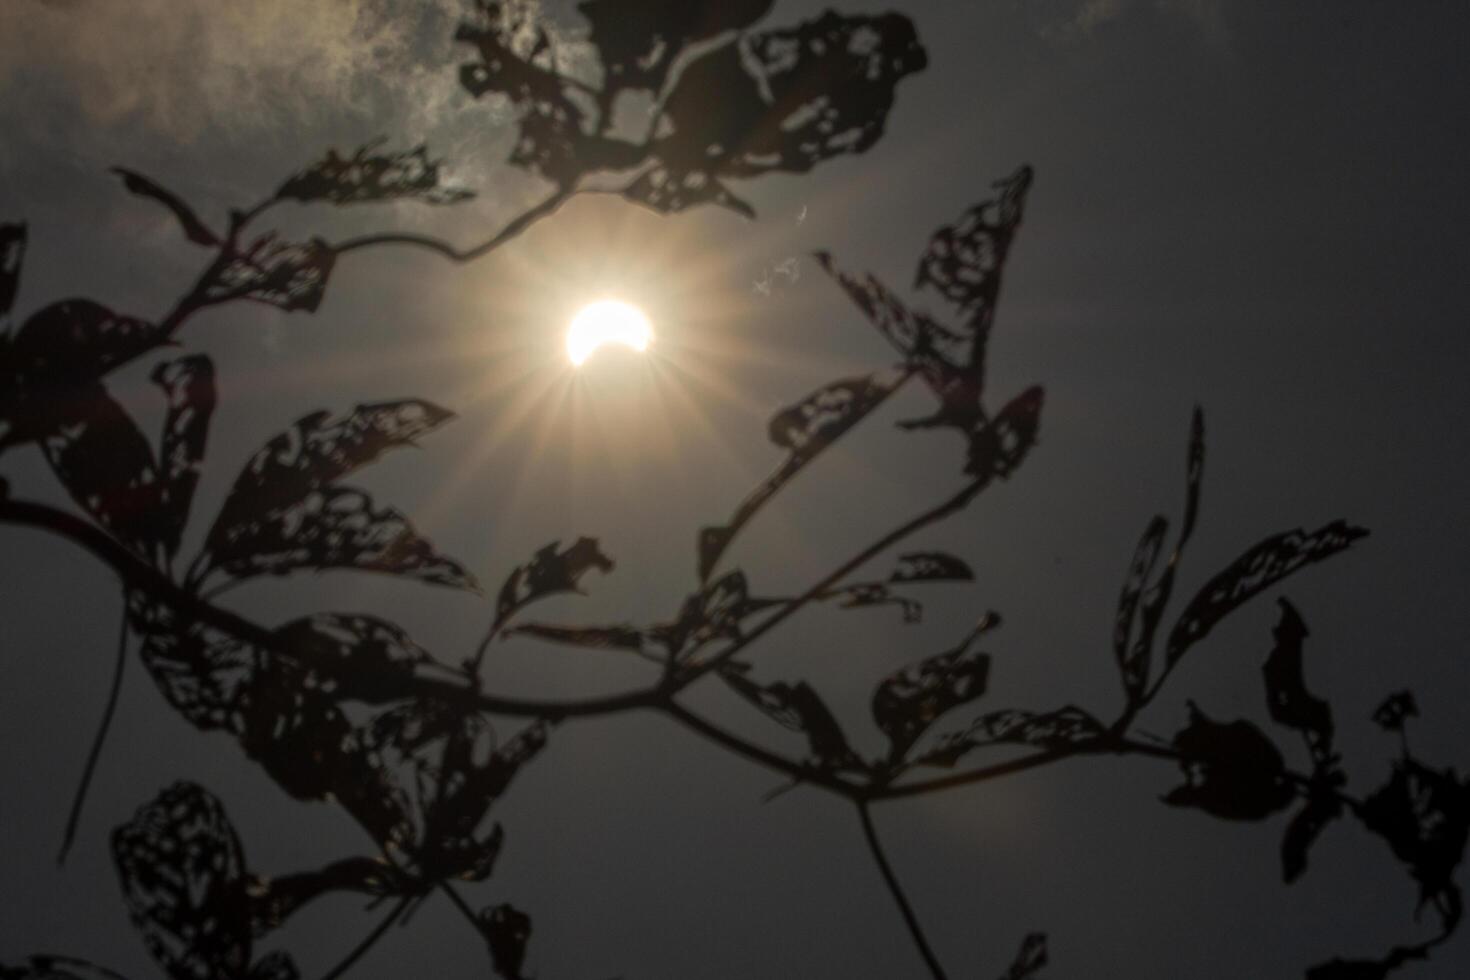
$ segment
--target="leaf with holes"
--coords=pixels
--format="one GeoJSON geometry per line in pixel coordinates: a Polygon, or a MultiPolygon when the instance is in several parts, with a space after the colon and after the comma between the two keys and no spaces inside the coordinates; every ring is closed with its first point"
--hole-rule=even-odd
{"type": "Polygon", "coordinates": [[[1368,534],[1368,530],[1337,520],[1309,534],[1301,529],[1271,536],[1257,544],[1208,582],[1194,597],[1174,625],[1167,642],[1166,657],[1169,665],[1176,663],[1191,646],[1205,637],[1216,624],[1256,595],[1304,567],[1334,556],[1368,534]]]}
{"type": "Polygon", "coordinates": [[[160,446],[159,463],[161,486],[159,516],[163,544],[169,557],[177,552],[190,510],[206,449],[211,418],[217,402],[213,362],[205,355],[194,355],[158,365],[151,374],[152,381],[163,389],[167,400],[167,409],[160,446]]]}
{"type": "Polygon", "coordinates": [[[336,259],[336,252],[322,239],[314,238],[304,242],[281,240],[272,232],[259,237],[243,251],[231,250],[224,260],[212,268],[210,277],[203,285],[201,296],[206,303],[213,304],[242,299],[264,303],[288,312],[299,310],[315,312],[320,305],[336,259]]]}
{"type": "Polygon", "coordinates": [[[590,24],[590,41],[596,47],[608,89],[637,88],[659,91],[673,64],[689,45],[708,40],[726,32],[748,29],[768,13],[774,0],[584,0],[576,6],[590,24]]]}
{"type": "Polygon", "coordinates": [[[728,663],[719,669],[718,675],[734,691],[783,727],[807,736],[811,755],[819,767],[825,769],[864,769],[864,765],[851,748],[837,720],[820,696],[807,682],[759,684],[746,676],[748,666],[728,663]]]}
{"type": "Polygon", "coordinates": [[[1334,728],[1330,704],[1307,691],[1303,668],[1303,641],[1310,633],[1294,606],[1285,599],[1280,599],[1281,616],[1273,632],[1275,644],[1262,668],[1267,692],[1267,701],[1272,719],[1279,724],[1300,731],[1309,745],[1315,767],[1321,769],[1331,764],[1333,757],[1333,738],[1334,728]]]}
{"type": "Polygon", "coordinates": [[[956,306],[975,331],[987,331],[994,315],[1001,282],[1001,275],[1012,243],[1022,221],[1026,196],[1034,177],[1032,167],[1023,166],[1010,176],[994,183],[999,195],[972,206],[954,224],[943,226],[934,233],[920,260],[914,283],[915,288],[930,287],[956,306]]]}
{"type": "Polygon", "coordinates": [[[397,152],[375,152],[382,141],[375,141],[358,148],[351,157],[342,157],[330,148],[323,158],[286,180],[276,192],[277,199],[307,203],[320,202],[342,205],[410,199],[436,205],[454,204],[473,198],[475,193],[466,189],[445,185],[442,176],[443,161],[430,158],[426,145],[421,144],[409,150],[397,152]]]}
{"type": "Polygon", "coordinates": [[[872,700],[872,712],[876,724],[889,738],[891,745],[890,759],[899,760],[931,724],[949,710],[984,695],[991,657],[972,646],[979,637],[999,625],[999,617],[989,612],[969,635],[954,649],[918,662],[885,678],[878,686],[872,700]]]}
{"type": "Polygon", "coordinates": [[[174,784],[112,833],[112,850],[129,913],[152,955],[175,980],[233,980],[246,974],[251,958],[250,916],[245,864],[239,839],[220,801],[197,784],[182,782],[174,784]]]}
{"type": "Polygon", "coordinates": [[[527,946],[532,930],[530,916],[507,903],[495,907],[482,909],[477,918],[480,929],[487,943],[495,972],[505,980],[524,980],[522,970],[527,946]]]}
{"type": "Polygon", "coordinates": [[[1091,714],[1080,708],[1071,705],[1049,712],[1040,712],[1023,709],[1004,709],[987,713],[979,717],[963,730],[942,735],[932,748],[914,760],[912,764],[951,768],[973,749],[993,744],[1014,744],[1049,750],[1070,748],[1098,740],[1106,734],[1106,727],[1091,714]]]}
{"type": "Polygon", "coordinates": [[[496,614],[493,631],[497,632],[519,611],[529,604],[550,595],[565,593],[581,593],[580,579],[593,568],[605,573],[613,571],[614,562],[602,552],[598,540],[590,537],[581,537],[565,548],[560,548],[560,541],[554,541],[537,551],[529,563],[516,567],[506,579],[497,597],[496,614]]]}

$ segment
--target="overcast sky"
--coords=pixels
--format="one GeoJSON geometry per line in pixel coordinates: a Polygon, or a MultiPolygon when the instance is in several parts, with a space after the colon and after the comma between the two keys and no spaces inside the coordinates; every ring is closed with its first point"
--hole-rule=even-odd
{"type": "MultiPolygon", "coordinates": [[[[1412,744],[1426,761],[1469,770],[1470,402],[1465,389],[1470,261],[1469,13],[1463,4],[1252,0],[919,0],[893,5],[916,20],[930,67],[901,83],[886,137],[869,153],[739,188],[760,214],[754,223],[712,208],[664,219],[610,198],[579,199],[490,257],[465,267],[399,249],[344,257],[316,316],[246,305],[201,315],[181,339],[219,364],[221,403],[195,514],[217,508],[247,453],[309,411],[408,396],[430,397],[461,416],[417,450],[384,459],[360,480],[493,587],[547,540],[598,535],[619,566],[537,616],[574,622],[667,616],[693,584],[696,530],[722,520],[781,456],[764,429],[769,415],[827,381],[884,364],[884,345],[807,256],[818,247],[905,290],[927,237],[1023,162],[1037,168],[1027,220],[1011,258],[991,353],[996,398],[1045,384],[1041,444],[1016,477],[913,544],[966,557],[978,581],[931,590],[923,624],[905,627],[891,610],[809,612],[754,654],[767,679],[812,679],[865,753],[882,748],[866,707],[875,681],[907,661],[950,647],[986,608],[1003,613],[985,707],[1083,705],[1110,717],[1121,703],[1109,642],[1118,589],[1135,540],[1153,513],[1178,514],[1190,409],[1204,406],[1209,448],[1201,523],[1180,575],[1184,595],[1266,533],[1348,517],[1373,537],[1246,607],[1195,651],[1139,726],[1166,737],[1184,723],[1186,698],[1218,717],[1266,719],[1260,676],[1280,593],[1308,620],[1308,683],[1333,702],[1351,790],[1372,791],[1397,749],[1368,719],[1384,694],[1412,687],[1422,708],[1412,744]],[[559,349],[567,319],[581,302],[611,293],[645,306],[660,337],[651,361],[609,353],[571,377],[559,349]],[[795,256],[795,280],[771,270],[795,256]]],[[[287,228],[341,238],[365,228],[418,229],[471,244],[546,192],[507,166],[506,114],[457,87],[456,1],[215,4],[199,0],[5,0],[0,11],[0,221],[27,220],[31,238],[17,312],[80,295],[144,317],[162,316],[201,261],[163,211],[125,193],[106,168],[122,164],[168,184],[213,219],[266,193],[329,146],[424,140],[480,198],[454,210],[405,205],[344,214],[288,209],[287,228]]],[[[1282,885],[1277,850],[1286,818],[1232,824],[1158,802],[1180,776],[1157,760],[1090,760],[875,810],[894,864],[952,977],[998,977],[1027,931],[1050,933],[1054,977],[1290,977],[1333,955],[1371,956],[1428,935],[1411,882],[1383,844],[1347,822],[1328,829],[1302,882],[1282,885]]],[[[921,977],[922,969],[844,801],[804,788],[761,803],[779,779],[650,714],[564,726],[500,807],[507,849],[477,903],[512,902],[535,917],[529,966],[543,980],[921,977]]],[[[288,801],[226,738],[195,735],[133,663],[74,855],[61,871],[52,856],[108,683],[120,599],[114,578],[67,542],[6,526],[0,529],[0,963],[39,951],[80,955],[137,979],[160,975],[127,920],[107,850],[107,831],[174,779],[199,780],[230,807],[253,868],[280,873],[369,846],[340,810],[288,801]]],[[[890,423],[925,409],[917,390],[801,478],[730,552],[761,593],[799,589],[871,537],[959,488],[953,437],[899,433],[890,423]]],[[[424,646],[457,663],[489,623],[486,600],[363,575],[335,574],[238,589],[228,602],[269,624],[321,609],[367,610],[401,621],[424,646]]],[[[516,641],[495,648],[489,687],[546,697],[622,690],[647,681],[646,664],[516,641]]],[[[444,900],[432,900],[358,968],[361,977],[485,977],[484,949],[444,900]]],[[[313,977],[342,955],[371,921],[346,900],[318,903],[275,937],[313,977]]],[[[34,449],[4,457],[12,494],[70,506],[34,449]]],[[[749,718],[711,688],[690,700],[730,724],[799,755],[801,740],[749,718]]],[[[109,381],[150,432],[163,411],[140,363],[109,381]]],[[[1464,936],[1403,977],[1449,979],[1470,971],[1464,936]]],[[[781,0],[769,22],[793,23],[822,5],[781,0]]]]}

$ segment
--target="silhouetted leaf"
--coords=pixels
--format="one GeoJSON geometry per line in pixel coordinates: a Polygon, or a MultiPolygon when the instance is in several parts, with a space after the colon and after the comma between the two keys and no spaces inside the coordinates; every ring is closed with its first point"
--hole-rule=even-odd
{"type": "Polygon", "coordinates": [[[915,288],[930,286],[956,306],[968,319],[971,329],[981,333],[988,332],[994,313],[1001,283],[1001,274],[1015,234],[1022,220],[1026,196],[1034,176],[1033,168],[1024,165],[1012,175],[993,184],[1000,194],[968,209],[955,224],[942,227],[934,233],[920,261],[915,278],[915,288]]]}
{"type": "Polygon", "coordinates": [[[267,954],[255,963],[249,974],[249,980],[299,980],[300,973],[290,955],[284,952],[278,951],[267,954]]]}
{"type": "Polygon", "coordinates": [[[928,726],[949,710],[979,697],[985,692],[990,660],[990,655],[971,649],[976,638],[999,625],[999,617],[989,612],[974,630],[954,649],[918,662],[885,678],[878,686],[872,700],[872,711],[875,722],[891,741],[891,759],[899,760],[928,726]]]}
{"type": "Polygon", "coordinates": [[[401,700],[417,668],[433,663],[433,658],[397,625],[367,614],[319,613],[284,625],[274,632],[286,648],[297,654],[305,672],[305,684],[337,699],[379,704],[401,700]]]}
{"type": "Polygon", "coordinates": [[[167,554],[171,556],[177,552],[190,510],[206,448],[211,417],[216,405],[216,394],[213,363],[205,355],[194,355],[158,365],[151,374],[151,379],[164,390],[168,404],[160,447],[160,475],[162,484],[158,515],[160,535],[167,554]]]}
{"type": "Polygon", "coordinates": [[[325,202],[340,205],[385,201],[408,198],[435,205],[454,204],[474,197],[474,193],[466,189],[446,186],[441,182],[442,161],[429,158],[426,145],[421,144],[409,150],[394,153],[374,152],[381,144],[380,140],[359,147],[350,158],[339,157],[334,149],[329,149],[325,157],[288,179],[277,191],[276,198],[305,202],[325,202]]]}
{"type": "Polygon", "coordinates": [[[771,441],[790,452],[776,471],[747,496],[726,526],[702,528],[699,543],[699,576],[705,581],[735,535],[775,494],[813,459],[874,410],[893,392],[902,376],[877,377],[868,376],[834,381],[794,405],[776,414],[768,425],[771,441]]]}
{"type": "Polygon", "coordinates": [[[972,581],[974,577],[973,571],[967,563],[955,556],[942,552],[918,552],[899,556],[898,566],[887,580],[894,584],[904,583],[942,581],[972,581]]]}
{"type": "Polygon", "coordinates": [[[1272,718],[1278,723],[1302,732],[1309,745],[1315,765],[1320,768],[1330,763],[1332,757],[1333,723],[1330,705],[1308,691],[1305,684],[1303,666],[1303,641],[1308,634],[1307,628],[1294,606],[1285,599],[1280,599],[1281,615],[1273,633],[1276,642],[1263,667],[1268,705],[1272,718]]]}
{"type": "Polygon", "coordinates": [[[1038,386],[1033,386],[1014,398],[988,423],[983,423],[970,437],[968,458],[965,473],[988,480],[995,478],[1007,479],[1017,470],[1037,440],[1045,390],[1038,386]]]}
{"type": "Polygon", "coordinates": [[[352,488],[331,486],[312,491],[273,520],[235,529],[227,549],[212,550],[210,567],[239,580],[259,575],[285,575],[303,569],[325,570],[335,568],[387,573],[429,583],[474,591],[478,588],[472,575],[459,563],[436,552],[399,511],[389,507],[377,508],[368,494],[352,488]]]}
{"type": "Polygon", "coordinates": [[[75,299],[50,304],[28,318],[12,340],[11,353],[15,366],[27,383],[37,390],[37,397],[46,397],[45,385],[66,387],[88,383],[154,347],[160,340],[158,328],[147,322],[117,315],[107,308],[89,300],[75,299]]]}
{"type": "Polygon", "coordinates": [[[979,717],[965,729],[941,736],[932,748],[914,760],[913,764],[951,768],[972,749],[993,744],[1018,744],[1044,749],[1057,749],[1081,745],[1097,740],[1106,734],[1106,727],[1092,715],[1081,708],[1069,705],[1051,712],[1039,712],[1022,709],[1005,709],[987,713],[979,717]]]}
{"type": "Polygon", "coordinates": [[[492,908],[486,907],[479,914],[478,919],[481,930],[488,944],[495,972],[505,980],[524,980],[522,970],[526,949],[532,930],[531,918],[508,903],[492,908]]]}
{"type": "Polygon", "coordinates": [[[1255,726],[1243,720],[1221,724],[1210,719],[1190,702],[1190,724],[1175,735],[1173,744],[1179,755],[1186,782],[1162,798],[1168,805],[1198,808],[1214,816],[1230,820],[1259,820],[1288,806],[1293,798],[1293,789],[1285,777],[1284,760],[1274,744],[1255,726]]]}
{"type": "Polygon", "coordinates": [[[1048,963],[1047,938],[1046,933],[1031,933],[1025,937],[1012,964],[1000,980],[1033,980],[1048,963]]]}
{"type": "Polygon", "coordinates": [[[1197,521],[1205,451],[1203,414],[1197,406],[1192,415],[1191,432],[1187,461],[1185,508],[1179,538],[1166,566],[1156,581],[1145,588],[1146,580],[1151,576],[1167,525],[1162,517],[1155,517],[1140,544],[1120,601],[1114,637],[1115,650],[1130,705],[1136,704],[1144,692],[1151,672],[1153,642],[1165,608],[1170,598],[1178,566],[1197,521]],[[1136,607],[1138,626],[1136,636],[1131,634],[1136,607]]]}
{"type": "Polygon", "coordinates": [[[774,0],[584,0],[576,6],[591,25],[590,40],[596,46],[605,74],[604,86],[611,88],[643,88],[659,92],[673,62],[688,45],[716,37],[723,32],[748,28],[767,14],[774,0]]]}
{"type": "Polygon", "coordinates": [[[497,597],[496,616],[493,630],[497,631],[517,612],[529,604],[550,595],[562,593],[582,593],[578,583],[586,573],[594,568],[604,573],[612,571],[615,563],[601,551],[597,538],[581,537],[563,550],[559,541],[554,541],[540,549],[526,565],[517,566],[506,579],[497,597]]]}
{"type": "Polygon", "coordinates": [[[1163,542],[1168,530],[1168,522],[1161,514],[1153,518],[1136,547],[1131,560],[1116,612],[1113,639],[1114,651],[1124,688],[1130,704],[1137,702],[1147,686],[1149,671],[1149,662],[1135,659],[1132,643],[1133,627],[1139,603],[1163,548],[1163,542]]]}
{"type": "Polygon", "coordinates": [[[337,255],[325,241],[315,237],[304,243],[279,240],[274,232],[260,236],[242,252],[233,250],[212,269],[212,274],[200,293],[205,302],[212,304],[238,299],[246,299],[271,305],[288,312],[298,310],[313,312],[319,307],[337,255]]]}
{"type": "Polygon", "coordinates": [[[628,200],[661,214],[678,214],[690,208],[708,204],[723,207],[748,219],[754,219],[757,213],[750,204],[736,195],[722,182],[715,177],[701,171],[677,173],[662,165],[656,165],[638,176],[622,193],[628,200]]]}
{"type": "Polygon", "coordinates": [[[838,589],[829,595],[838,597],[838,606],[846,609],[893,605],[899,607],[904,622],[910,624],[917,623],[922,619],[923,607],[921,603],[908,597],[896,594],[884,583],[863,583],[838,589]]]}
{"type": "Polygon", "coordinates": [[[408,400],[359,407],[345,417],[332,420],[326,411],[306,416],[254,454],[233,486],[206,540],[204,556],[193,580],[197,582],[216,569],[238,577],[260,574],[282,574],[301,568],[345,567],[402,574],[432,583],[477,590],[473,577],[457,563],[434,552],[401,514],[390,508],[376,509],[366,493],[333,485],[341,477],[442,424],[453,415],[427,402],[408,400]]]}
{"type": "Polygon", "coordinates": [[[747,666],[733,663],[720,667],[719,675],[733,690],[785,728],[803,734],[808,738],[811,754],[818,767],[825,769],[861,769],[863,764],[850,747],[835,717],[818,694],[807,682],[760,684],[746,677],[747,666]]]}
{"type": "Polygon", "coordinates": [[[735,570],[704,586],[702,591],[687,597],[675,622],[655,626],[649,632],[650,639],[665,646],[671,658],[691,654],[707,643],[719,638],[739,639],[742,620],[747,616],[781,601],[754,599],[749,596],[747,581],[742,571],[735,570]]]}
{"type": "Polygon", "coordinates": [[[1387,840],[1396,857],[1407,866],[1420,889],[1421,903],[1432,902],[1442,917],[1446,932],[1457,924],[1461,914],[1461,895],[1453,876],[1462,859],[1470,829],[1470,790],[1451,770],[1435,771],[1410,758],[1396,762],[1389,783],[1364,800],[1357,813],[1367,828],[1387,840]]]}
{"type": "Polygon", "coordinates": [[[155,549],[167,540],[169,531],[159,511],[165,494],[150,445],[126,411],[107,392],[100,382],[73,388],[51,406],[51,423],[38,440],[48,463],[74,500],[129,548],[151,560],[157,555],[155,549]]]}
{"type": "Polygon", "coordinates": [[[1177,662],[1187,649],[1208,634],[1213,626],[1251,598],[1307,565],[1330,558],[1369,533],[1365,529],[1349,525],[1339,519],[1310,534],[1299,529],[1269,537],[1254,546],[1223,571],[1216,575],[1195,595],[1179,618],[1169,636],[1166,654],[1169,665],[1177,662]]]}
{"type": "Polygon", "coordinates": [[[505,630],[505,636],[523,635],[565,645],[604,649],[619,649],[642,651],[644,647],[644,630],[628,625],[597,627],[570,627],[536,623],[528,623],[505,630]]]}
{"type": "Polygon", "coordinates": [[[1380,704],[1373,714],[1373,721],[1386,731],[1404,731],[1408,717],[1418,717],[1419,712],[1416,701],[1411,691],[1405,690],[1391,695],[1380,704]]]}
{"type": "Polygon", "coordinates": [[[881,137],[899,80],[926,67],[927,57],[908,18],[894,13],[871,17],[846,17],[830,11],[793,28],[753,33],[698,58],[683,70],[664,104],[674,132],[654,144],[659,157],[677,171],[697,170],[722,176],[749,177],[772,171],[807,172],[817,163],[834,156],[865,151],[881,137]]]}
{"type": "Polygon", "coordinates": [[[221,242],[220,237],[208,228],[188,204],[171,192],[146,177],[121,167],[113,167],[112,172],[122,178],[126,189],[133,194],[155,200],[165,206],[176,218],[189,241],[202,246],[217,247],[221,242]]]}
{"type": "Polygon", "coordinates": [[[27,226],[23,223],[0,223],[0,317],[7,317],[13,306],[17,294],[27,240],[27,226]]]}
{"type": "Polygon", "coordinates": [[[140,809],[131,821],[118,827],[112,835],[112,849],[132,922],[142,934],[149,951],[175,980],[233,980],[246,974],[251,955],[249,904],[244,861],[238,837],[220,801],[194,783],[178,782],[140,809]]]}

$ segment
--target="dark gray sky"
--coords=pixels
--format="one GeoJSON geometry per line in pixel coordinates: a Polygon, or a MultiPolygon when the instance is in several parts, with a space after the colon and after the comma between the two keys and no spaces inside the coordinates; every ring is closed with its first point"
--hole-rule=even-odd
{"type": "MultiPolygon", "coordinates": [[[[1352,789],[1381,782],[1395,747],[1368,720],[1386,692],[1414,688],[1423,714],[1412,741],[1426,760],[1468,768],[1470,398],[1466,398],[1470,17],[1462,3],[1280,3],[1263,0],[904,2],[931,54],[929,70],[903,82],[886,138],[867,154],[741,188],[761,214],[754,224],[712,209],[664,219],[605,198],[578,200],[502,251],[466,268],[400,250],[344,258],[316,317],[243,307],[202,315],[182,339],[220,364],[221,406],[195,515],[217,507],[246,453],[308,411],[418,394],[460,412],[458,421],[360,480],[493,586],[547,540],[597,534],[620,566],[537,616],[574,622],[666,616],[693,583],[696,529],[720,521],[780,457],[764,436],[767,416],[828,380],[884,363],[883,345],[805,255],[820,247],[902,289],[928,236],[1023,161],[1037,167],[1029,214],[1009,267],[992,354],[992,393],[1047,386],[1041,445],[1017,476],[914,545],[952,549],[976,566],[976,583],[931,591],[923,625],[904,627],[890,611],[809,612],[758,649],[763,676],[814,681],[866,753],[882,746],[866,715],[872,684],[905,661],[950,647],[985,608],[1003,612],[986,707],[1083,704],[1108,717],[1120,703],[1108,638],[1119,585],[1135,540],[1152,513],[1178,514],[1190,408],[1204,405],[1209,449],[1201,524],[1180,575],[1184,595],[1266,533],[1345,517],[1373,529],[1370,540],[1270,593],[1290,595],[1309,623],[1308,682],[1333,702],[1352,789]],[[611,291],[647,306],[661,338],[650,363],[609,354],[572,379],[559,357],[562,329],[579,302],[611,291]],[[801,275],[761,296],[752,285],[794,255],[801,275]]],[[[473,243],[543,191],[505,166],[505,119],[457,89],[454,2],[219,5],[187,1],[8,0],[0,12],[0,220],[28,220],[32,237],[17,311],[80,295],[141,316],[161,316],[201,261],[160,210],[125,194],[105,168],[123,164],[169,184],[213,218],[264,193],[330,145],[425,138],[482,197],[464,208],[287,212],[289,226],[339,238],[365,227],[418,228],[473,243]]],[[[1414,887],[1383,845],[1346,822],[1327,831],[1302,882],[1281,885],[1277,849],[1285,818],[1235,825],[1158,803],[1178,774],[1158,761],[1091,760],[877,810],[879,830],[951,977],[999,976],[1024,932],[1049,931],[1056,977],[1289,977],[1334,954],[1373,955],[1429,932],[1412,918],[1414,887]]],[[[478,902],[511,901],[535,917],[530,967],[546,979],[921,976],[921,967],[843,801],[806,789],[760,803],[778,779],[651,715],[566,726],[501,806],[508,846],[478,902]]],[[[75,953],[139,979],[159,974],[125,919],[105,833],[171,780],[197,779],[231,808],[253,867],[279,873],[368,846],[340,811],[288,802],[225,738],[196,736],[133,664],[75,853],[64,871],[52,864],[61,825],[106,689],[120,599],[111,575],[63,541],[0,527],[0,884],[0,962],[39,951],[75,953]]],[[[866,539],[958,488],[951,437],[898,434],[889,423],[925,401],[917,391],[801,479],[730,553],[762,592],[799,589],[866,539]]],[[[399,620],[427,647],[457,662],[489,622],[485,600],[357,575],[336,574],[240,589],[230,602],[269,623],[320,609],[366,609],[399,620]]],[[[1265,597],[1235,616],[1194,652],[1140,726],[1172,734],[1192,697],[1214,716],[1265,718],[1259,670],[1277,613],[1265,597]]],[[[621,690],[648,679],[638,663],[514,641],[494,650],[491,688],[549,696],[621,690]]],[[[479,942],[441,899],[383,942],[358,971],[362,977],[486,975],[479,942]]],[[[316,976],[368,928],[356,903],[313,906],[276,937],[316,976]]],[[[4,459],[15,495],[65,500],[31,449],[4,459]]],[[[161,415],[143,363],[110,381],[149,429],[161,415]]],[[[795,753],[802,749],[709,690],[692,703],[795,753]]],[[[1464,937],[1404,977],[1463,977],[1470,961],[1464,937]]],[[[807,17],[819,4],[780,2],[773,24],[807,17]]]]}

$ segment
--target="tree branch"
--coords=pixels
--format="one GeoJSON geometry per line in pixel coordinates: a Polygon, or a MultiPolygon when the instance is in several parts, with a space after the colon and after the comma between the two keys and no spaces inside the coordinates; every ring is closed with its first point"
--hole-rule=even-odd
{"type": "Polygon", "coordinates": [[[875,830],[869,809],[865,802],[859,802],[856,807],[868,846],[890,892],[898,906],[911,935],[932,976],[937,980],[946,980],[946,974],[926,938],[915,913],[908,901],[896,876],[887,859],[875,830]]]}

